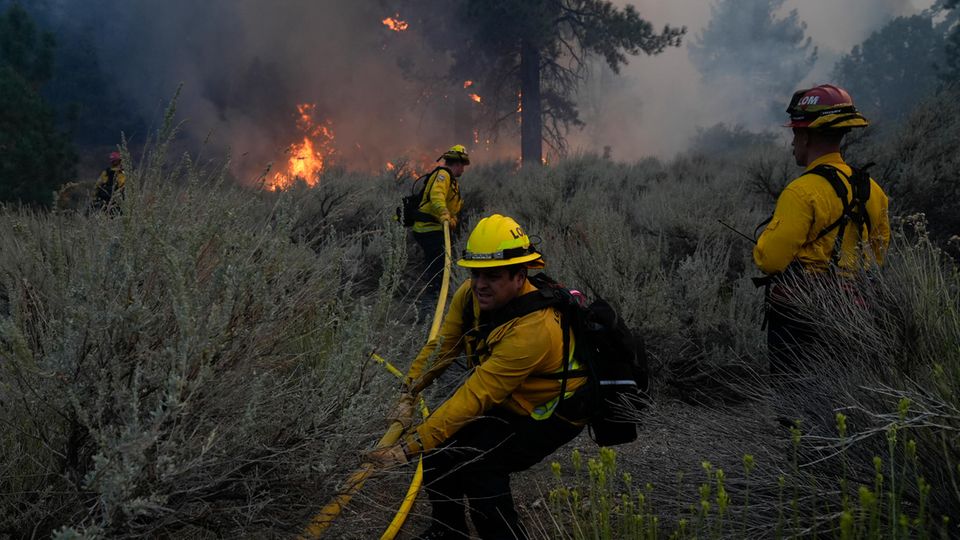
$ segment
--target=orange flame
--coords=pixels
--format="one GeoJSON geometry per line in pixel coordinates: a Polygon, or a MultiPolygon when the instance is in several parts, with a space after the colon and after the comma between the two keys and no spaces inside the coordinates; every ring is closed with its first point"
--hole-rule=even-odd
{"type": "Polygon", "coordinates": [[[471,80],[466,80],[465,82],[464,80],[463,87],[465,89],[470,87],[475,83],[471,80]]]}
{"type": "Polygon", "coordinates": [[[406,30],[409,28],[409,24],[399,18],[398,12],[394,17],[388,17],[382,20],[382,23],[386,26],[391,30],[397,32],[401,32],[406,30]]]}
{"type": "Polygon", "coordinates": [[[482,101],[482,97],[474,93],[470,93],[472,94],[469,94],[470,99],[477,103],[481,103],[482,101]]]}
{"type": "Polygon", "coordinates": [[[298,129],[304,133],[302,142],[292,144],[285,150],[288,155],[287,162],[287,170],[275,173],[274,177],[265,181],[265,188],[271,191],[278,191],[289,189],[299,179],[311,187],[315,186],[324,167],[326,161],[334,152],[332,145],[334,138],[329,119],[325,124],[315,124],[313,118],[315,104],[298,104],[297,108],[299,115],[296,123],[298,129]]]}

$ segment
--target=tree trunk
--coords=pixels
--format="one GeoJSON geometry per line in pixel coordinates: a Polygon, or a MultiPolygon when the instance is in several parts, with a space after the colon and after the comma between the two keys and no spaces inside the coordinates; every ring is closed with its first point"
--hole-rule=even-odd
{"type": "Polygon", "coordinates": [[[538,166],[542,164],[542,120],[540,82],[540,52],[538,48],[527,40],[523,40],[521,46],[520,74],[521,78],[521,160],[523,166],[533,165],[538,166]]]}

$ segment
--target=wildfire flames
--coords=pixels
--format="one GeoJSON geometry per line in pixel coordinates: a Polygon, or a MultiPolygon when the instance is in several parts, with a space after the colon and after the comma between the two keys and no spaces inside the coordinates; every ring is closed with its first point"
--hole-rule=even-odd
{"type": "Polygon", "coordinates": [[[472,93],[470,94],[469,95],[470,99],[477,103],[481,103],[482,102],[482,98],[478,94],[472,93]]]}
{"type": "Polygon", "coordinates": [[[317,184],[319,175],[323,170],[325,162],[334,152],[333,145],[334,135],[329,121],[319,124],[315,123],[313,117],[315,110],[315,104],[299,104],[297,108],[299,115],[297,126],[304,134],[301,142],[291,144],[286,151],[288,155],[286,171],[277,171],[272,178],[265,181],[265,188],[271,191],[278,191],[291,188],[297,179],[303,180],[310,188],[317,184]]]}
{"type": "Polygon", "coordinates": [[[394,17],[388,17],[382,20],[382,23],[386,26],[391,30],[397,32],[401,32],[406,30],[409,28],[409,24],[403,20],[399,19],[399,14],[395,14],[394,17]]]}
{"type": "Polygon", "coordinates": [[[474,84],[472,80],[465,80],[463,84],[463,88],[465,89],[470,87],[474,84]]]}

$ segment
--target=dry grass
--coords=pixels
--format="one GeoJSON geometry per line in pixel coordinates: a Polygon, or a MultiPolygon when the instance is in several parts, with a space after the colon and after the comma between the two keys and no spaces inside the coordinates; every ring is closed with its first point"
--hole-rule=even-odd
{"type": "MultiPolygon", "coordinates": [[[[134,161],[120,214],[0,212],[0,537],[81,533],[91,536],[276,537],[294,534],[358,462],[356,456],[377,438],[395,386],[389,376],[365,359],[373,347],[402,367],[408,364],[425,333],[412,305],[423,285],[407,255],[412,242],[390,219],[402,193],[395,179],[328,170],[317,189],[268,194],[230,187],[219,164],[168,157],[176,126],[169,115],[155,143],[134,161]]],[[[838,472],[848,475],[847,489],[873,481],[873,455],[903,466],[909,440],[915,440],[918,470],[932,486],[927,515],[960,515],[956,474],[960,351],[956,271],[948,257],[914,228],[903,228],[886,268],[869,283],[870,311],[849,309],[848,299],[823,290],[807,299],[831,346],[809,356],[806,376],[769,391],[761,318],[763,297],[751,284],[750,245],[717,223],[720,218],[748,234],[772,207],[771,192],[778,192],[791,169],[767,148],[725,157],[682,156],[667,164],[652,159],[625,165],[592,156],[578,156],[544,169],[515,171],[510,163],[471,167],[460,184],[469,207],[463,229],[493,211],[515,216],[530,234],[539,236],[552,276],[609,300],[644,336],[651,354],[657,404],[641,418],[641,442],[620,448],[619,468],[633,475],[635,485],[654,484],[657,514],[665,525],[690,517],[688,505],[698,503],[701,459],[727,471],[727,491],[737,505],[750,493],[746,527],[753,538],[817,529],[829,537],[843,504],[838,472]],[[804,419],[795,457],[789,431],[776,425],[777,414],[804,419]],[[736,475],[746,452],[756,456],[756,469],[749,479],[736,475]],[[847,413],[849,432],[841,438],[836,431],[836,411],[847,413]],[[787,503],[781,503],[780,475],[786,475],[787,503]],[[891,452],[887,436],[893,425],[899,438],[891,452]],[[905,396],[911,403],[902,417],[897,405],[905,396]]],[[[337,522],[337,536],[363,538],[378,534],[399,499],[406,474],[385,475],[337,522]]],[[[881,155],[889,141],[923,140],[922,116],[894,139],[863,139],[850,149],[857,156],[881,155]]],[[[880,168],[945,183],[936,163],[920,160],[880,168]]],[[[916,482],[899,484],[902,509],[917,513],[916,482]]],[[[552,477],[546,466],[524,475],[547,494],[552,477]]],[[[738,537],[742,529],[707,529],[716,537],[738,537]]],[[[543,537],[564,536],[547,522],[539,524],[543,537]]],[[[522,490],[519,498],[535,506],[538,491],[522,490]]]]}

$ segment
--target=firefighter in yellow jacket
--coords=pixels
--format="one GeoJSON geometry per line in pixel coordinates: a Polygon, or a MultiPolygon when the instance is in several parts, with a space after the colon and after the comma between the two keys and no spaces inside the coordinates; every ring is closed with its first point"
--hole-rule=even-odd
{"type": "MultiPolygon", "coordinates": [[[[480,220],[468,239],[466,250],[458,265],[470,269],[471,277],[458,288],[438,336],[424,346],[410,368],[406,382],[410,391],[407,404],[456,359],[467,356],[473,371],[457,391],[419,425],[409,430],[398,445],[373,452],[370,457],[383,464],[399,464],[424,451],[424,481],[432,506],[433,523],[421,538],[465,538],[467,531],[463,501],[466,497],[473,523],[481,538],[525,538],[511,496],[509,474],[532,467],[582,431],[577,402],[584,378],[567,378],[563,400],[559,399],[562,386],[556,375],[564,370],[562,335],[559,312],[551,307],[502,321],[514,300],[537,289],[527,278],[528,269],[542,268],[545,262],[515,220],[496,214],[480,220]]],[[[571,357],[575,343],[569,346],[571,357]]]]}
{"type": "Polygon", "coordinates": [[[114,151],[109,154],[110,166],[102,171],[95,186],[94,197],[94,207],[99,209],[110,210],[116,210],[118,207],[118,200],[122,195],[125,184],[125,174],[122,163],[122,155],[118,152],[114,151]]]}
{"type": "Polygon", "coordinates": [[[795,92],[787,110],[791,121],[784,126],[793,129],[793,152],[797,165],[805,167],[805,172],[787,185],[779,197],[772,217],[759,238],[752,254],[757,267],[767,275],[767,332],[771,369],[774,373],[795,371],[797,358],[816,337],[816,333],[791,303],[790,289],[812,278],[821,277],[847,282],[858,272],[883,263],[890,237],[887,197],[878,184],[864,172],[858,175],[842,158],[840,148],[843,137],[852,129],[866,127],[869,123],[856,109],[850,94],[831,84],[795,92]]]}
{"type": "Polygon", "coordinates": [[[468,153],[463,145],[455,145],[441,155],[438,161],[443,160],[443,165],[435,169],[427,179],[415,222],[412,227],[414,238],[423,251],[425,262],[424,276],[428,283],[427,293],[420,304],[431,307],[435,302],[439,292],[444,263],[444,239],[442,223],[448,222],[452,233],[456,229],[463,204],[460,194],[459,179],[470,162],[468,153]]]}

